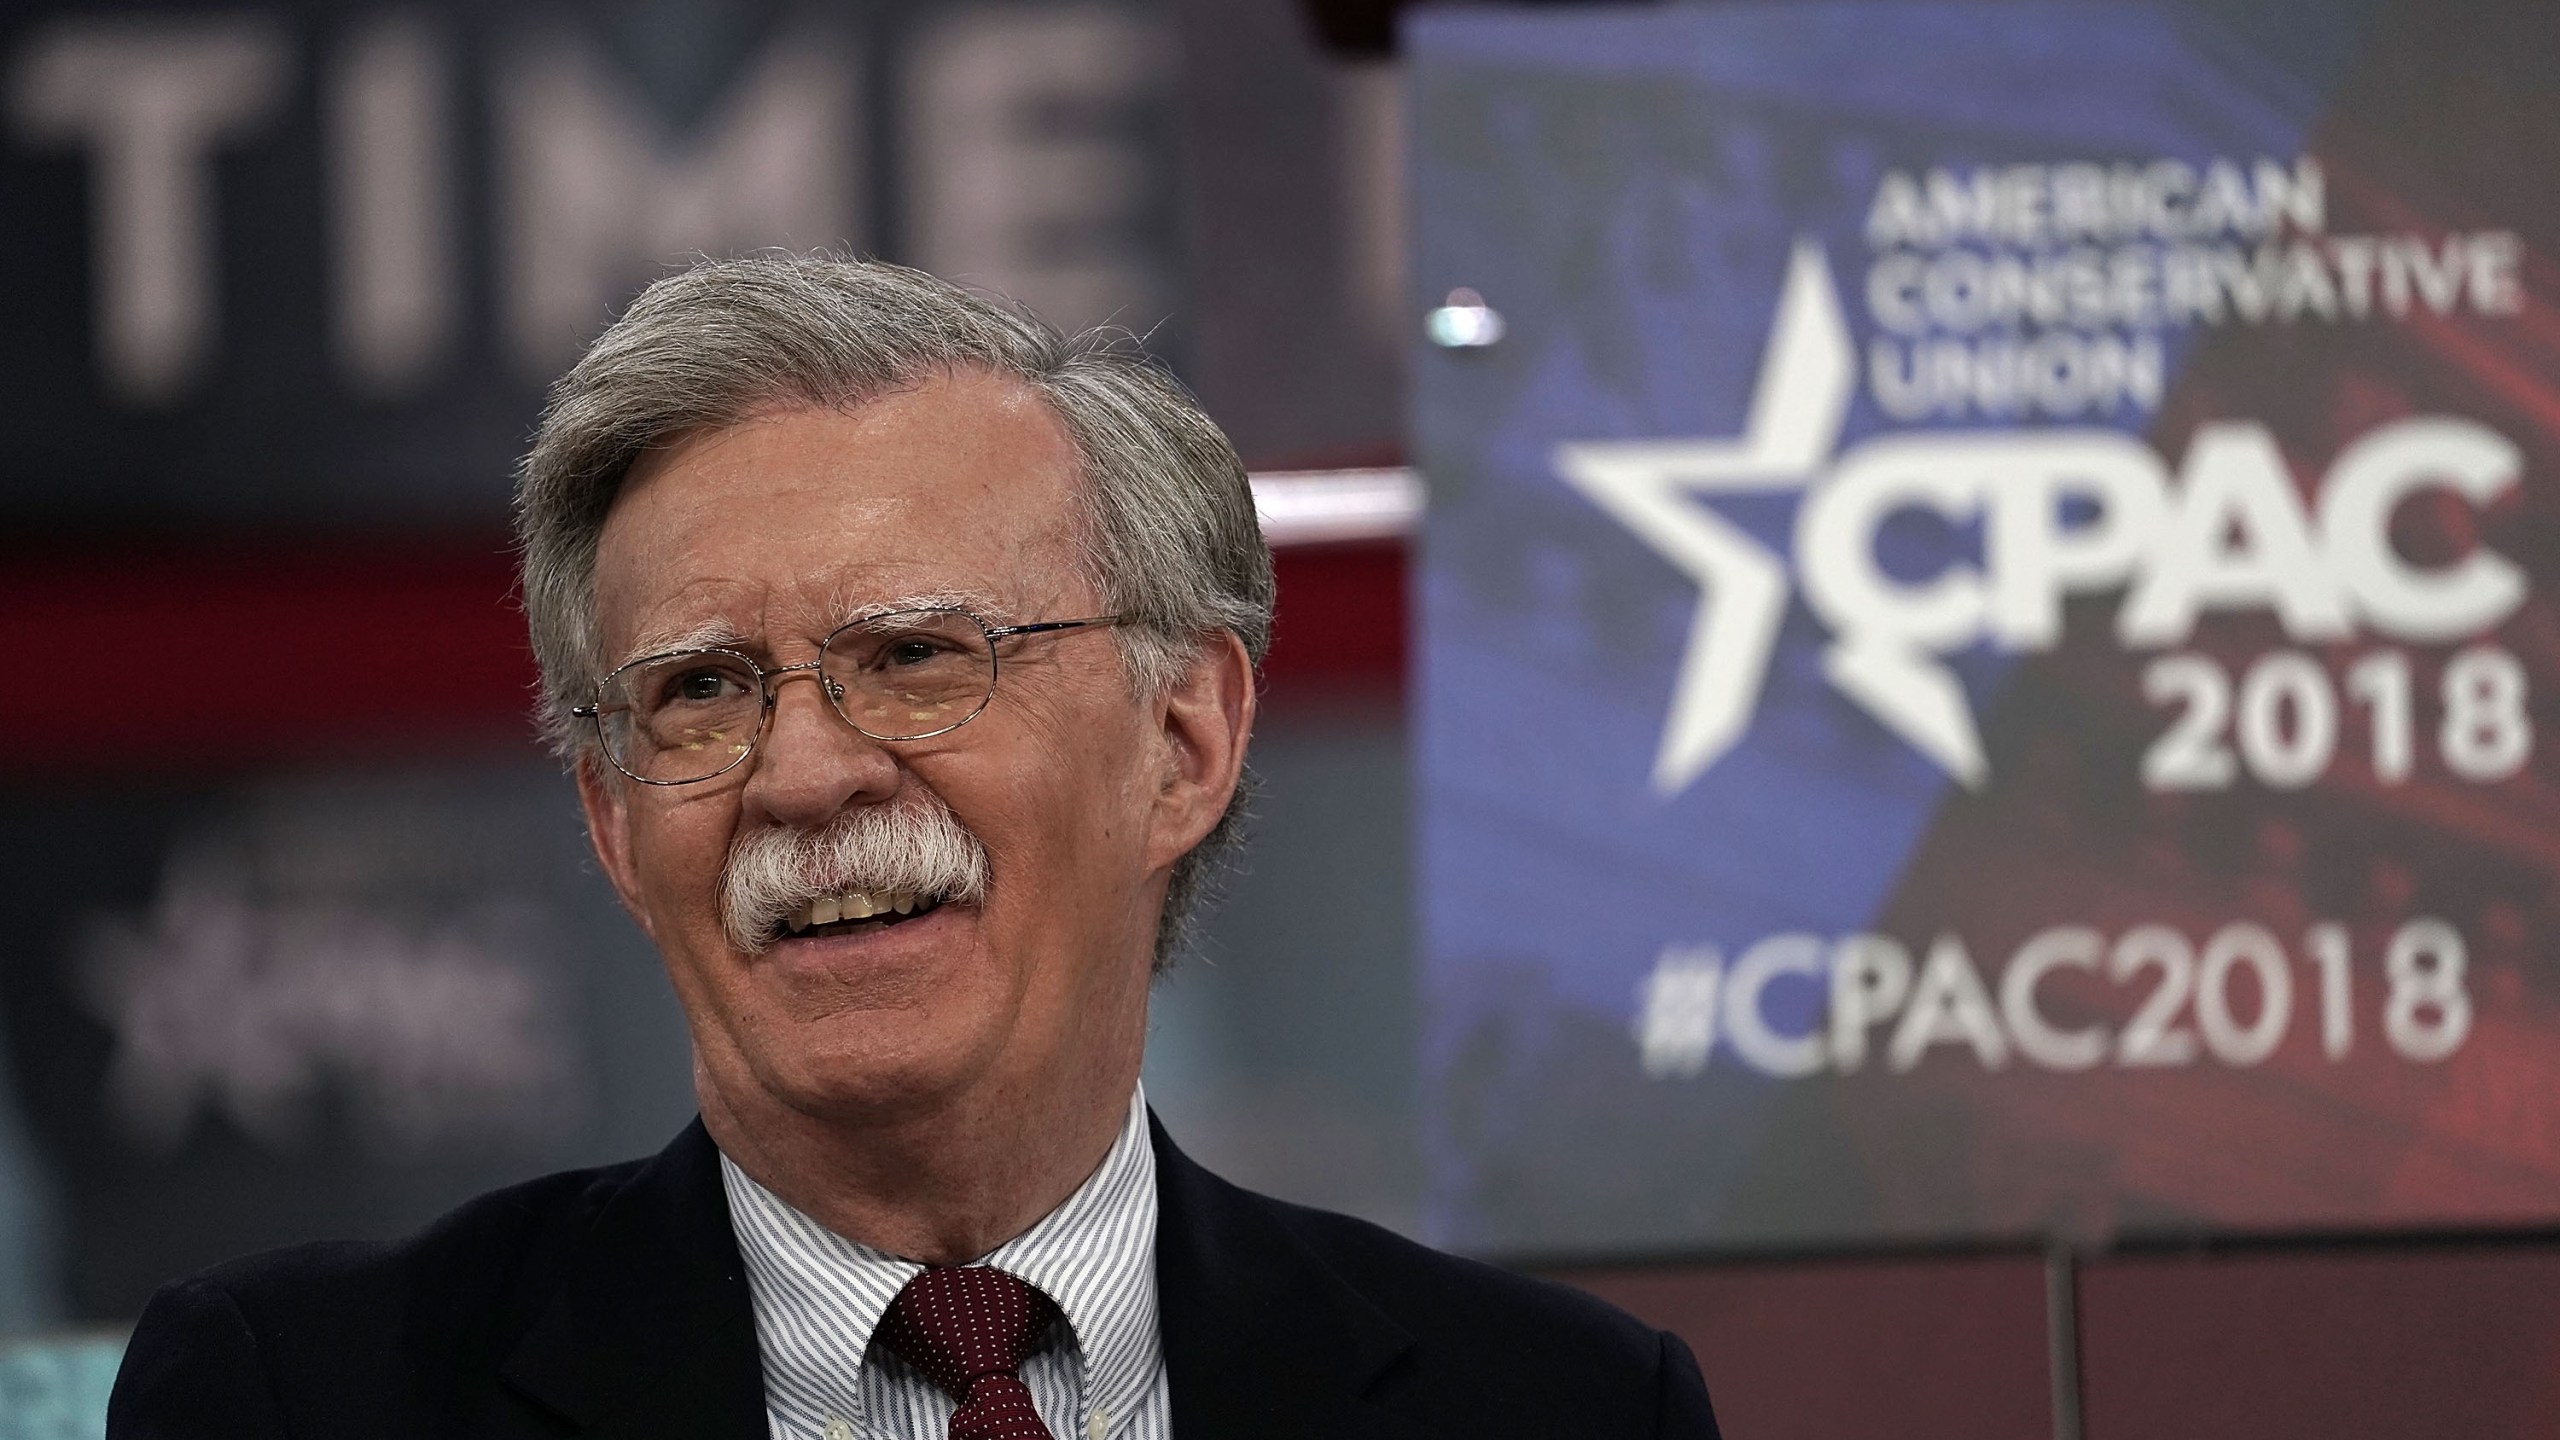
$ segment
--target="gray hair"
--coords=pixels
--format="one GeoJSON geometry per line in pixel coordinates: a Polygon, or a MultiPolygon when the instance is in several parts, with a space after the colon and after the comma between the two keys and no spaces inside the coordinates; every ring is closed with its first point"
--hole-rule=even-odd
{"type": "MultiPolygon", "coordinates": [[[[627,473],[642,454],[777,406],[848,407],[941,372],[976,369],[1016,378],[1043,398],[1064,425],[1083,463],[1088,521],[1083,565],[1110,612],[1132,618],[1114,630],[1133,687],[1143,696],[1160,696],[1219,631],[1235,634],[1258,670],[1268,646],[1275,584],[1243,467],[1227,438],[1184,389],[1121,330],[1067,336],[1036,317],[909,267],[823,255],[763,254],[703,262],[651,284],[552,389],[531,450],[521,464],[516,502],[523,599],[541,679],[539,722],[554,750],[575,764],[593,744],[591,731],[571,716],[603,671],[593,598],[599,534],[627,473]]],[[[1250,776],[1211,833],[1173,868],[1155,958],[1161,970],[1185,941],[1197,908],[1238,847],[1250,776]]]]}

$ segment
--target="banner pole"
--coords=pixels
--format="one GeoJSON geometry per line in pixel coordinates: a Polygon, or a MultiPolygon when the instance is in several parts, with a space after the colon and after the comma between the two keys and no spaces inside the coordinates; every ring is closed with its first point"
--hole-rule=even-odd
{"type": "Polygon", "coordinates": [[[2048,1246],[2045,1265],[2048,1332],[2048,1356],[2054,1440],[2083,1440],[2081,1376],[2077,1296],[2077,1256],[2069,1244],[2056,1241],[2048,1246]]]}

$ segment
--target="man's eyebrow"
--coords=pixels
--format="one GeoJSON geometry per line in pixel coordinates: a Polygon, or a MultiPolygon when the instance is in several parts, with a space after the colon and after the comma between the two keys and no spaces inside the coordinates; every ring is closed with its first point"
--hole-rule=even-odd
{"type": "Polygon", "coordinates": [[[837,610],[847,624],[901,611],[923,609],[961,609],[990,620],[999,620],[1003,607],[994,597],[984,592],[954,589],[943,589],[906,594],[876,601],[840,605],[837,610]]]}
{"type": "MultiPolygon", "coordinates": [[[[936,589],[863,602],[838,604],[839,625],[853,623],[896,612],[923,609],[962,609],[995,623],[1004,623],[1004,606],[987,592],[962,589],[936,589]]],[[[727,620],[709,620],[684,629],[646,632],[615,663],[617,667],[660,654],[709,648],[748,649],[756,643],[727,620]]]]}
{"type": "Polygon", "coordinates": [[[617,664],[626,665],[640,659],[671,652],[710,648],[738,648],[747,643],[736,627],[725,621],[714,620],[698,623],[687,629],[649,633],[631,646],[617,664]]]}

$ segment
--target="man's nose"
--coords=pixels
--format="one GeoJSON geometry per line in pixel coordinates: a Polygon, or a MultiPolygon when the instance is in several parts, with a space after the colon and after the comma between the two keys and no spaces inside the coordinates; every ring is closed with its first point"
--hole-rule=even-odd
{"type": "Polygon", "coordinates": [[[745,801],[779,823],[821,824],[852,804],[883,799],[897,789],[900,774],[886,747],[856,730],[833,705],[834,683],[813,663],[769,670],[766,678],[771,707],[745,791],[745,801]],[[802,678],[814,683],[804,686],[788,683],[802,678]]]}

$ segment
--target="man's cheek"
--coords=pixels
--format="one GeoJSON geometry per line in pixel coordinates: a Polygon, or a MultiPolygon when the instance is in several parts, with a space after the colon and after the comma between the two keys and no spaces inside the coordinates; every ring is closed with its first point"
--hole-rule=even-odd
{"type": "Polygon", "coordinates": [[[718,926],[720,877],[724,869],[725,851],[702,836],[685,834],[681,828],[661,826],[634,826],[633,854],[643,893],[640,919],[644,930],[654,940],[664,940],[677,933],[718,926]]]}

